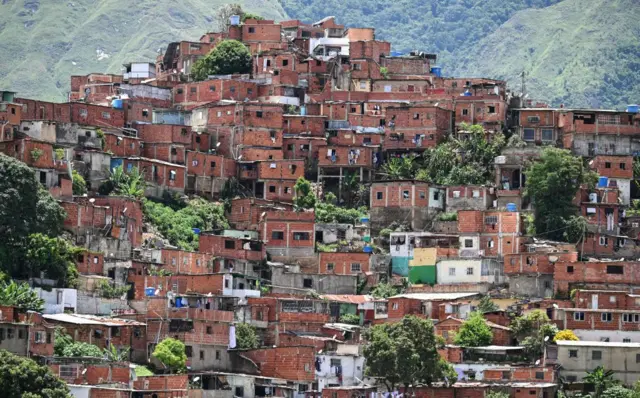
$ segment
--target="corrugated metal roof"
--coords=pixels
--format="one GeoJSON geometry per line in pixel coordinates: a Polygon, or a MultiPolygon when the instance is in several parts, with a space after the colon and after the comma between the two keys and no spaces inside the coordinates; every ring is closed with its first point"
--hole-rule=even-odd
{"type": "Polygon", "coordinates": [[[468,292],[464,293],[410,293],[397,295],[389,298],[391,299],[396,298],[406,298],[426,301],[441,300],[455,300],[463,298],[471,297],[481,294],[478,292],[468,292]]]}
{"type": "Polygon", "coordinates": [[[144,326],[145,323],[124,319],[117,318],[101,317],[92,315],[78,314],[45,314],[42,318],[52,321],[84,325],[120,326],[144,326]]]}
{"type": "Polygon", "coordinates": [[[627,343],[611,342],[589,341],[575,341],[561,340],[555,342],[559,346],[573,346],[577,347],[581,346],[586,347],[600,347],[605,348],[609,347],[614,348],[640,348],[640,343],[627,343]]]}

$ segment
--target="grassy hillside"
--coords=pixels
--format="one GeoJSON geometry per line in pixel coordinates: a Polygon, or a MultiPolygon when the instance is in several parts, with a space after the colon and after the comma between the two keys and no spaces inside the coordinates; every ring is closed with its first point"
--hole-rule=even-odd
{"type": "MultiPolygon", "coordinates": [[[[118,72],[125,61],[155,60],[157,50],[168,42],[183,39],[197,40],[204,31],[214,29],[213,16],[219,6],[228,2],[223,0],[138,0],[134,1],[116,0],[1,0],[0,5],[0,88],[18,91],[21,96],[41,98],[51,100],[65,100],[69,87],[69,76],[73,74],[86,74],[92,72],[118,72]]],[[[274,0],[238,1],[247,11],[257,13],[267,18],[282,19],[285,15],[279,4],[274,0]]]]}
{"type": "Polygon", "coordinates": [[[511,19],[493,33],[461,52],[453,72],[460,74],[472,74],[509,79],[514,89],[521,90],[518,75],[523,70],[528,72],[527,88],[533,98],[548,98],[556,105],[563,103],[569,106],[623,107],[627,104],[640,102],[640,14],[640,3],[636,0],[565,0],[559,4],[540,10],[528,10],[516,13],[511,19]]]}

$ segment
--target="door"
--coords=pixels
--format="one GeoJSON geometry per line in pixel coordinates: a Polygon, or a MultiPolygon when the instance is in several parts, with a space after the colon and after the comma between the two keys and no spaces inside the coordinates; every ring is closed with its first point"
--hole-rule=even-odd
{"type": "Polygon", "coordinates": [[[592,305],[592,309],[598,309],[598,295],[596,294],[592,294],[592,301],[591,299],[592,305]]]}

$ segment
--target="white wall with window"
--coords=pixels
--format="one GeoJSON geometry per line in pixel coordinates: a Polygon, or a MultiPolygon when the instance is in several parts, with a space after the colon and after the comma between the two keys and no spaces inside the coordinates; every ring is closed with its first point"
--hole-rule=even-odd
{"type": "Polygon", "coordinates": [[[437,281],[438,284],[452,284],[475,283],[502,283],[504,278],[503,269],[501,263],[492,259],[453,259],[449,260],[441,260],[436,263],[437,281]]]}
{"type": "Polygon", "coordinates": [[[357,346],[351,346],[347,345],[344,349],[350,349],[357,355],[340,355],[339,352],[316,356],[315,371],[319,390],[332,386],[351,386],[360,384],[364,377],[364,357],[356,354],[358,351],[357,346]]]}

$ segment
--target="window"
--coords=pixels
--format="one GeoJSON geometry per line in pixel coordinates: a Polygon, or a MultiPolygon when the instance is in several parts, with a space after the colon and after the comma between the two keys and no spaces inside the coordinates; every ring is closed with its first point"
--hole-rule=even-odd
{"type": "Polygon", "coordinates": [[[611,162],[605,162],[605,168],[610,169],[611,167],[611,162]]]}
{"type": "Polygon", "coordinates": [[[341,359],[332,359],[334,358],[330,359],[330,366],[333,367],[341,366],[341,359]]]}
{"type": "Polygon", "coordinates": [[[359,263],[352,263],[351,266],[351,272],[360,272],[361,270],[361,264],[359,263]]]}
{"type": "Polygon", "coordinates": [[[473,240],[471,239],[465,239],[464,242],[464,247],[467,248],[473,248],[473,240]]]}
{"type": "Polygon", "coordinates": [[[303,241],[309,240],[310,238],[310,234],[307,232],[294,232],[293,237],[294,240],[303,241]]]}
{"type": "Polygon", "coordinates": [[[574,312],[574,314],[573,316],[575,321],[584,321],[585,319],[585,313],[583,312],[574,312]]]}
{"type": "Polygon", "coordinates": [[[249,33],[255,33],[255,28],[253,27],[249,27],[248,30],[249,33]]]}
{"type": "Polygon", "coordinates": [[[101,330],[94,330],[94,338],[99,339],[101,339],[103,336],[103,331],[101,330]]]}
{"type": "Polygon", "coordinates": [[[171,155],[176,155],[177,153],[177,149],[176,147],[172,147],[171,150],[171,155]]]}
{"type": "Polygon", "coordinates": [[[578,358],[578,351],[576,350],[569,350],[569,358],[578,358]]]}
{"type": "Polygon", "coordinates": [[[206,334],[213,334],[212,326],[207,326],[206,329],[206,334]]]}
{"type": "Polygon", "coordinates": [[[592,351],[592,360],[601,360],[602,358],[602,352],[600,351],[594,351],[596,350],[592,351]]]}
{"type": "Polygon", "coordinates": [[[12,328],[8,328],[7,331],[7,339],[13,339],[15,336],[14,329],[12,328]]]}
{"type": "Polygon", "coordinates": [[[376,195],[376,199],[378,200],[382,200],[383,198],[383,192],[377,192],[376,195]]]}
{"type": "Polygon", "coordinates": [[[306,288],[312,288],[313,286],[313,280],[310,278],[307,278],[303,279],[303,287],[306,288]]]}
{"type": "Polygon", "coordinates": [[[216,166],[216,162],[215,161],[211,161],[210,163],[210,167],[213,168],[217,167],[216,166]]]}
{"type": "Polygon", "coordinates": [[[485,218],[485,225],[494,225],[498,223],[498,217],[496,216],[488,216],[486,217],[485,218]]]}
{"type": "Polygon", "coordinates": [[[25,337],[25,331],[23,329],[19,329],[18,332],[18,339],[24,339],[25,337]]]}
{"type": "Polygon", "coordinates": [[[631,343],[631,339],[629,338],[623,338],[623,343],[631,343]]]}
{"type": "Polygon", "coordinates": [[[183,90],[182,88],[178,88],[177,90],[177,94],[183,94],[183,90]]]}
{"type": "MultiPolygon", "coordinates": [[[[309,363],[306,363],[305,362],[304,367],[305,372],[309,372],[312,370],[310,370],[311,368],[309,363]]],[[[303,387],[302,385],[299,387],[303,387]]]]}
{"type": "Polygon", "coordinates": [[[109,112],[102,112],[102,118],[106,119],[110,119],[111,116],[109,112]]]}
{"type": "Polygon", "coordinates": [[[261,111],[256,111],[256,117],[261,118],[263,117],[263,112],[261,111]]]}
{"type": "Polygon", "coordinates": [[[612,320],[612,313],[602,313],[601,316],[601,321],[604,322],[611,322],[612,320]]]}
{"type": "Polygon", "coordinates": [[[392,306],[393,311],[394,310],[398,310],[398,303],[396,302],[394,302],[392,306]]]}
{"type": "Polygon", "coordinates": [[[282,231],[272,231],[272,240],[284,240],[284,232],[282,231]]]}
{"type": "MultiPolygon", "coordinates": [[[[600,236],[599,241],[599,245],[602,246],[607,246],[608,244],[608,237],[604,236],[600,236]]],[[[607,269],[607,273],[609,273],[609,267],[611,266],[608,266],[607,269]]],[[[622,268],[621,266],[620,268],[622,268]]],[[[621,271],[620,273],[622,273],[621,271]]]]}
{"type": "Polygon", "coordinates": [[[172,170],[171,170],[169,174],[169,177],[170,181],[175,181],[176,177],[176,171],[172,170]]]}
{"type": "Polygon", "coordinates": [[[424,199],[426,198],[426,194],[425,191],[419,191],[419,197],[420,199],[424,199]]]}
{"type": "Polygon", "coordinates": [[[271,193],[275,193],[276,191],[276,186],[270,185],[269,188],[269,192],[271,193]]]}
{"type": "Polygon", "coordinates": [[[608,265],[607,268],[607,274],[624,274],[624,270],[623,266],[619,265],[608,265]]]}
{"type": "Polygon", "coordinates": [[[221,358],[220,350],[216,350],[215,354],[215,358],[216,360],[220,360],[221,358]]]}
{"type": "Polygon", "coordinates": [[[544,372],[535,372],[535,378],[538,380],[544,380],[544,372]]]}
{"type": "Polygon", "coordinates": [[[472,193],[472,197],[475,198],[480,198],[480,191],[478,190],[473,190],[472,193]]]}
{"type": "Polygon", "coordinates": [[[568,382],[572,383],[577,381],[577,376],[573,375],[567,375],[566,378],[567,382],[568,382]]]}
{"type": "Polygon", "coordinates": [[[289,60],[285,59],[282,61],[282,66],[288,66],[289,60]]]}
{"type": "Polygon", "coordinates": [[[474,271],[473,267],[467,267],[466,274],[468,275],[472,275],[474,274],[473,270],[474,271]]]}
{"type": "Polygon", "coordinates": [[[419,113],[414,113],[413,115],[413,119],[416,120],[420,119],[419,118],[419,113]]]}
{"type": "Polygon", "coordinates": [[[403,199],[409,199],[410,195],[408,190],[404,190],[403,193],[403,199]]]}
{"type": "Polygon", "coordinates": [[[614,296],[610,296],[609,299],[610,303],[616,303],[616,297],[614,296]]]}
{"type": "MultiPolygon", "coordinates": [[[[244,387],[242,386],[236,386],[235,389],[235,394],[233,394],[237,397],[243,397],[244,395],[244,387]]],[[[254,28],[250,28],[250,30],[252,29],[254,28]]]]}
{"type": "Polygon", "coordinates": [[[79,109],[79,113],[80,117],[86,118],[88,114],[87,109],[79,109]]]}
{"type": "Polygon", "coordinates": [[[542,141],[547,142],[553,141],[553,130],[551,129],[542,129],[542,141]]]}
{"type": "Polygon", "coordinates": [[[367,82],[365,81],[360,81],[359,84],[359,86],[361,90],[365,90],[367,87],[367,82]]]}
{"type": "Polygon", "coordinates": [[[196,259],[196,267],[200,267],[201,264],[200,259],[196,259]]]}
{"type": "MultiPolygon", "coordinates": [[[[494,242],[492,238],[489,238],[487,242],[487,248],[493,248],[494,246],[494,242]]],[[[513,257],[512,260],[515,260],[513,257]]]]}
{"type": "Polygon", "coordinates": [[[567,273],[573,273],[574,271],[574,266],[567,266],[567,273]]]}
{"type": "Polygon", "coordinates": [[[540,117],[538,116],[528,116],[527,119],[528,123],[539,123],[540,121],[540,117]]]}
{"type": "Polygon", "coordinates": [[[62,378],[73,378],[77,377],[77,372],[78,368],[74,365],[60,365],[59,372],[59,376],[62,378]]]}
{"type": "Polygon", "coordinates": [[[193,350],[192,346],[185,346],[185,352],[187,357],[191,358],[193,354],[193,350]]]}
{"type": "Polygon", "coordinates": [[[235,241],[231,240],[225,240],[224,246],[225,244],[225,249],[235,249],[235,241]]]}
{"type": "Polygon", "coordinates": [[[205,358],[205,354],[203,350],[200,350],[199,353],[199,358],[200,360],[204,360],[205,358]]]}
{"type": "Polygon", "coordinates": [[[534,141],[535,137],[535,131],[534,129],[526,128],[524,129],[523,130],[523,140],[526,141],[534,141]]]}
{"type": "Polygon", "coordinates": [[[508,380],[511,379],[511,372],[509,371],[503,371],[502,373],[502,377],[500,377],[504,380],[508,380]]]}
{"type": "Polygon", "coordinates": [[[433,194],[433,200],[438,201],[439,199],[439,193],[440,192],[436,191],[433,194]]]}
{"type": "Polygon", "coordinates": [[[453,267],[449,267],[449,276],[455,276],[456,272],[455,273],[456,269],[453,267]]]}
{"type": "Polygon", "coordinates": [[[468,109],[462,109],[462,114],[463,116],[467,116],[468,114],[468,109]]]}

